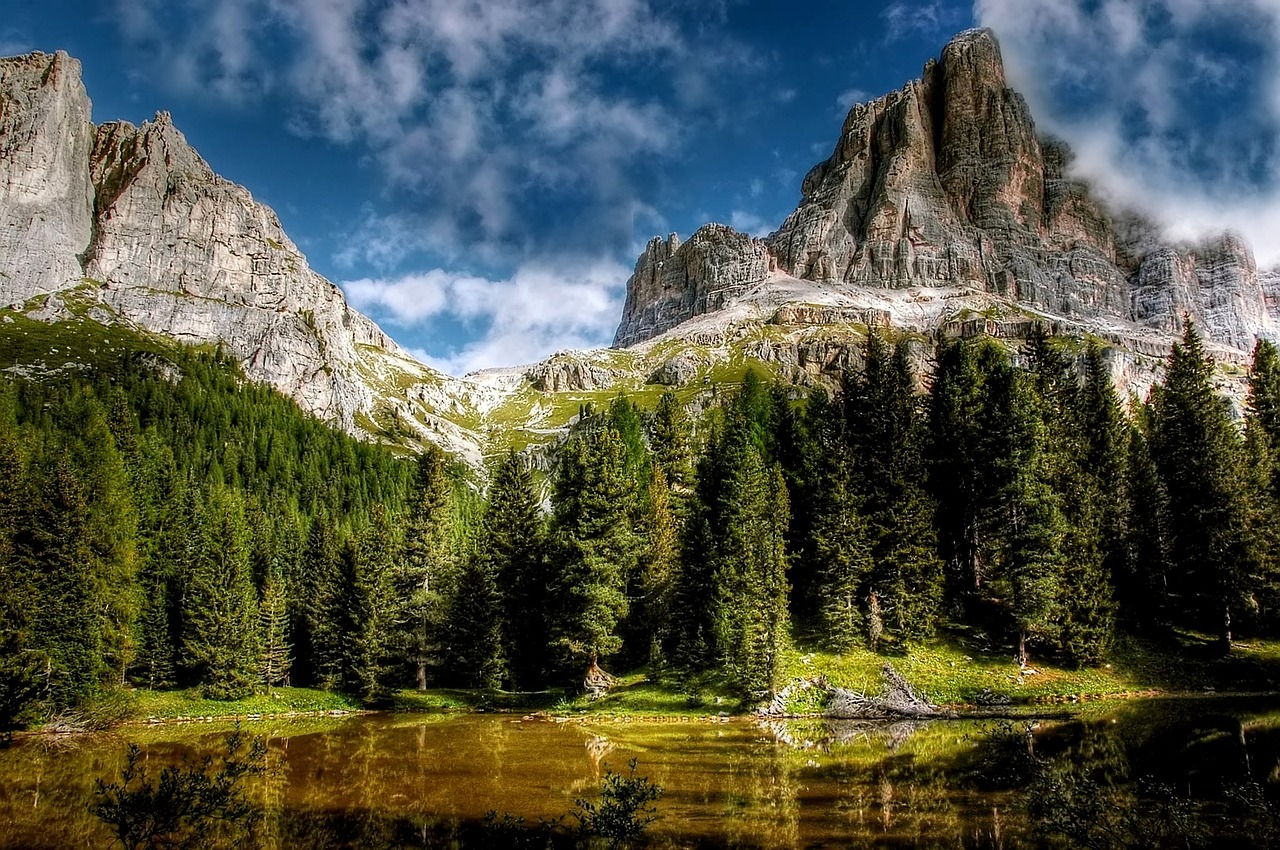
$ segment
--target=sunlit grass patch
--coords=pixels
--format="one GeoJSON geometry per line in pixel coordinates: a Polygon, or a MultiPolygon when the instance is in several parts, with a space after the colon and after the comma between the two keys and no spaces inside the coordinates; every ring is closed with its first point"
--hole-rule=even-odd
{"type": "Polygon", "coordinates": [[[282,687],[237,700],[223,701],[210,699],[201,695],[198,689],[156,691],[141,689],[131,692],[133,705],[132,716],[139,720],[171,720],[185,718],[227,718],[276,715],[296,713],[341,712],[355,711],[364,708],[358,700],[335,692],[306,688],[282,687]]]}

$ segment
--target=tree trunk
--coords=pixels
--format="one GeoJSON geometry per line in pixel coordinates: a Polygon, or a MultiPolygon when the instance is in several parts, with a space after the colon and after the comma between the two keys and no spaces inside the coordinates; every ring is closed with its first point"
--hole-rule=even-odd
{"type": "Polygon", "coordinates": [[[1027,668],[1029,661],[1029,657],[1026,645],[1026,632],[1023,630],[1019,632],[1019,639],[1016,659],[1020,668],[1027,668]]]}
{"type": "Polygon", "coordinates": [[[420,657],[416,661],[416,680],[417,690],[420,692],[427,690],[426,662],[424,658],[420,657]]]}
{"type": "Polygon", "coordinates": [[[1220,650],[1224,656],[1229,654],[1231,650],[1233,641],[1232,632],[1232,622],[1230,605],[1225,605],[1223,613],[1223,630],[1220,636],[1220,650]]]}

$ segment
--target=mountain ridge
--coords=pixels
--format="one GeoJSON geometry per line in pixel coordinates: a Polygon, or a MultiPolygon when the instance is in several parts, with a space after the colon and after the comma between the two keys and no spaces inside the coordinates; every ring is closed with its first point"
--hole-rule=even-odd
{"type": "MultiPolygon", "coordinates": [[[[278,388],[314,415],[351,433],[407,445],[436,442],[478,468],[499,444],[531,445],[556,439],[581,407],[621,391],[644,396],[674,385],[691,404],[753,363],[792,383],[838,382],[841,370],[859,366],[861,340],[875,326],[913,337],[916,368],[927,372],[931,339],[986,334],[1016,345],[1035,321],[1063,334],[1092,334],[1107,342],[1113,378],[1139,395],[1154,381],[1185,310],[1201,322],[1220,361],[1242,364],[1254,337],[1274,337],[1280,302],[1280,273],[1259,272],[1248,245],[1228,234],[1197,248],[1160,244],[1150,222],[1111,212],[1069,171],[1070,149],[1037,133],[1024,100],[1006,83],[998,43],[989,31],[971,30],[954,38],[917,81],[850,110],[832,155],[805,175],[799,205],[774,234],[760,240],[719,224],[704,225],[682,243],[676,235],[651,240],[637,261],[612,349],[558,353],[538,363],[479,371],[458,380],[417,362],[308,264],[271,209],[213,171],[164,112],[138,126],[122,120],[93,125],[78,61],[63,52],[0,59],[0,310],[46,321],[116,323],[191,343],[218,344],[239,360],[247,376],[278,388]]],[[[1226,376],[1222,388],[1241,396],[1239,377],[1226,376]]]]}
{"type": "Polygon", "coordinates": [[[916,81],[877,99],[851,107],[831,156],[811,169],[802,182],[801,202],[777,230],[764,239],[749,238],[724,225],[705,225],[685,244],[673,236],[651,240],[635,266],[614,346],[626,347],[668,331],[696,315],[715,311],[779,275],[847,289],[972,289],[1088,328],[1090,319],[1118,320],[1134,327],[1176,333],[1185,313],[1193,316],[1212,340],[1239,351],[1249,351],[1257,337],[1276,338],[1280,276],[1275,270],[1259,273],[1251,249],[1238,237],[1226,233],[1197,246],[1161,244],[1153,235],[1155,226],[1132,213],[1110,211],[1090,185],[1070,174],[1071,151],[1065,143],[1039,134],[1024,98],[1007,84],[999,45],[991,30],[975,29],[956,35],[916,81]]]}

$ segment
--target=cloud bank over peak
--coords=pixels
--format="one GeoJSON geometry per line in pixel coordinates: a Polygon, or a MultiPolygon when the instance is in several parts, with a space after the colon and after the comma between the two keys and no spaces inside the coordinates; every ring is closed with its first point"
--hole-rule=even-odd
{"type": "Polygon", "coordinates": [[[1011,84],[1025,94],[1042,129],[1068,140],[1076,154],[1073,169],[1116,205],[1136,209],[1162,224],[1171,239],[1194,241],[1231,229],[1249,239],[1264,265],[1280,263],[1280,27],[1280,0],[1236,0],[1220,3],[1183,0],[975,0],[974,17],[999,36],[1011,84]]]}
{"type": "Polygon", "coordinates": [[[446,316],[477,326],[471,342],[442,356],[415,349],[414,353],[427,364],[456,376],[483,368],[533,362],[556,350],[592,347],[611,334],[621,311],[624,282],[631,272],[625,267],[608,259],[572,263],[530,263],[520,267],[510,278],[498,280],[440,269],[388,278],[350,280],[342,284],[352,305],[394,328],[417,325],[446,316]]]}

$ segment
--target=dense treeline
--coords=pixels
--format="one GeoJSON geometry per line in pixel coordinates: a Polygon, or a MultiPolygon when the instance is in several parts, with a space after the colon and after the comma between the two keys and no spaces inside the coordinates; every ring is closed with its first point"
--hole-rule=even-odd
{"type": "Polygon", "coordinates": [[[1037,332],[1014,357],[991,340],[942,342],[924,392],[911,371],[907,343],[868,337],[863,371],[847,375],[838,393],[766,385],[753,372],[696,427],[671,391],[647,412],[621,396],[602,412],[586,410],[556,453],[547,513],[529,466],[513,452],[495,459],[482,500],[437,449],[411,462],[329,431],[272,392],[239,382],[225,363],[192,354],[178,358],[179,377],[143,358],[110,375],[8,382],[0,396],[1,699],[8,718],[71,707],[112,683],[198,687],[221,697],[288,682],[341,689],[375,702],[395,688],[436,684],[534,689],[555,685],[606,686],[603,665],[678,674],[716,668],[752,700],[777,689],[783,651],[794,640],[839,652],[862,644],[875,650],[929,638],[944,620],[980,630],[1024,665],[1034,655],[1084,666],[1104,660],[1119,628],[1158,636],[1176,628],[1209,631],[1228,649],[1235,634],[1280,628],[1280,358],[1268,342],[1256,348],[1243,429],[1212,385],[1213,367],[1190,323],[1168,361],[1166,378],[1146,402],[1118,400],[1099,346],[1068,357],[1064,342],[1037,332]]]}

